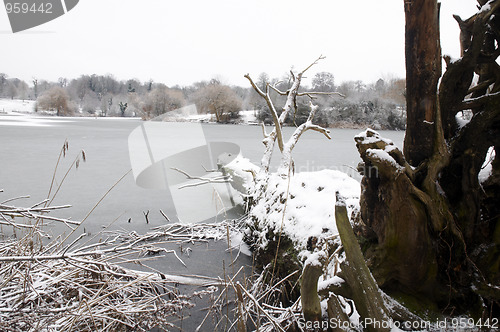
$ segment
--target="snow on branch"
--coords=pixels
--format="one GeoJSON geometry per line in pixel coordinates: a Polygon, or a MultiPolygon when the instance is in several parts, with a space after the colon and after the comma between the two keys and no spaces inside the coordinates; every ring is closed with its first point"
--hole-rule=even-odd
{"type": "Polygon", "coordinates": [[[289,90],[288,90],[285,92],[280,90],[275,86],[278,84],[272,85],[269,84],[269,87],[273,90],[280,95],[285,96],[288,94],[289,90]]]}
{"type": "Polygon", "coordinates": [[[320,55],[317,59],[301,72],[300,71],[299,75],[302,75],[313,66],[315,65],[321,60],[325,59],[326,57],[322,55],[320,55]]]}
{"type": "Polygon", "coordinates": [[[5,201],[0,204],[0,220],[1,218],[0,224],[14,226],[17,228],[32,228],[32,225],[23,224],[18,222],[14,223],[7,219],[8,216],[12,219],[18,217],[22,217],[30,219],[47,220],[61,222],[67,225],[79,225],[80,222],[62,218],[54,217],[45,214],[55,210],[65,209],[71,207],[70,205],[56,206],[48,206],[50,207],[40,206],[45,204],[47,200],[38,203],[28,208],[21,208],[9,205],[5,205],[5,203],[10,202],[23,198],[29,198],[29,196],[22,196],[20,197],[12,198],[5,201]]]}
{"type": "Polygon", "coordinates": [[[479,97],[473,98],[465,99],[459,107],[459,110],[476,109],[484,106],[491,103],[498,102],[500,99],[500,92],[495,92],[497,93],[487,94],[479,97]]]}
{"type": "Polygon", "coordinates": [[[298,93],[297,96],[307,96],[312,100],[316,98],[315,96],[320,96],[318,95],[327,96],[331,96],[336,95],[345,98],[345,95],[342,94],[338,92],[300,92],[302,93],[298,93]]]}
{"type": "Polygon", "coordinates": [[[307,121],[297,127],[292,135],[285,145],[285,148],[283,152],[279,170],[282,175],[287,174],[292,161],[291,153],[303,133],[309,130],[317,131],[325,135],[326,138],[331,139],[330,131],[325,128],[318,125],[313,124],[312,122],[316,113],[319,107],[310,102],[310,106],[311,110],[308,117],[307,121]]]}
{"type": "Polygon", "coordinates": [[[311,110],[309,115],[307,121],[298,127],[297,128],[292,136],[289,141],[288,144],[292,144],[291,143],[295,144],[303,133],[308,130],[312,130],[317,131],[324,134],[329,140],[330,138],[331,140],[330,131],[318,125],[313,124],[312,122],[315,115],[318,109],[318,105],[314,105],[310,101],[310,106],[311,110]]]}
{"type": "Polygon", "coordinates": [[[193,176],[182,170],[174,167],[175,168],[170,168],[186,176],[187,179],[192,180],[199,180],[199,182],[187,184],[181,186],[180,185],[178,189],[180,189],[202,185],[210,183],[226,183],[230,181],[231,177],[228,175],[224,175],[218,176],[211,178],[195,176],[193,176]]]}
{"type": "Polygon", "coordinates": [[[299,92],[301,81],[305,72],[325,57],[321,55],[313,62],[303,70],[297,74],[290,72],[293,80],[292,86],[285,92],[279,90],[278,88],[267,83],[265,92],[255,84],[248,73],[244,77],[248,79],[251,85],[258,95],[262,97],[266,102],[272,115],[274,126],[272,131],[269,135],[264,131],[264,138],[263,142],[266,148],[261,163],[261,172],[268,172],[275,141],[277,141],[280,152],[288,155],[298,139],[303,132],[309,130],[313,130],[324,133],[326,137],[330,138],[328,131],[322,127],[312,124],[312,119],[316,111],[311,113],[307,122],[304,126],[299,126],[298,130],[301,134],[294,133],[291,139],[294,143],[290,145],[290,141],[285,145],[282,130],[283,125],[288,115],[297,110],[297,97],[303,96],[307,96],[312,99],[318,95],[332,95],[337,94],[343,96],[335,92],[299,92]],[[279,116],[270,95],[270,90],[272,90],[280,95],[287,96],[286,101],[279,116]]]}

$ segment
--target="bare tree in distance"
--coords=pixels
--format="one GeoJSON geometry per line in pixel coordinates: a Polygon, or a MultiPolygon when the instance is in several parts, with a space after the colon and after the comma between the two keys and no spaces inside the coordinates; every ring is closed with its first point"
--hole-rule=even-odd
{"type": "Polygon", "coordinates": [[[150,92],[149,92],[144,101],[143,108],[147,110],[148,109],[153,112],[156,117],[167,112],[183,107],[185,104],[185,99],[182,91],[178,90],[170,89],[163,84],[159,84],[150,92]]]}
{"type": "Polygon", "coordinates": [[[125,116],[125,112],[128,106],[128,103],[126,103],[120,102],[118,105],[120,109],[121,118],[125,116]]]}
{"type": "Polygon", "coordinates": [[[313,91],[316,91],[331,92],[335,91],[334,76],[332,73],[328,72],[320,72],[315,74],[314,78],[312,80],[312,87],[313,91]]]}
{"type": "Polygon", "coordinates": [[[217,122],[227,122],[231,119],[237,118],[242,108],[242,100],[229,86],[221,84],[217,81],[212,80],[209,84],[199,89],[194,95],[194,101],[199,111],[203,113],[210,113],[214,115],[217,122]]]}
{"type": "Polygon", "coordinates": [[[49,90],[44,92],[37,100],[38,108],[43,109],[50,111],[56,111],[56,116],[65,116],[73,114],[74,111],[72,106],[70,105],[69,96],[67,92],[63,89],[59,87],[54,87],[49,90]]]}

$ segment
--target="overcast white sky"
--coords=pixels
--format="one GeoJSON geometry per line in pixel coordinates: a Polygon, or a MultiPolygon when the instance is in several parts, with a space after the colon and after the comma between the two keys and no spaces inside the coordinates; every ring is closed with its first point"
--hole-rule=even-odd
{"type": "MultiPolygon", "coordinates": [[[[217,77],[227,84],[249,85],[242,75],[249,73],[256,78],[262,72],[266,72],[272,77],[282,77],[293,65],[296,70],[302,69],[321,54],[327,57],[311,71],[310,76],[319,71],[328,71],[334,73],[337,84],[347,80],[362,80],[369,84],[379,78],[404,77],[404,19],[403,0],[248,0],[181,0],[80,0],[79,4],[65,15],[48,23],[21,33],[12,34],[5,10],[0,9],[0,72],[29,81],[34,77],[56,81],[60,77],[75,78],[83,74],[111,74],[120,79],[136,78],[142,81],[152,80],[170,85],[189,85],[196,81],[217,77]]],[[[441,31],[443,53],[458,57],[459,53],[457,24],[451,16],[455,13],[467,18],[475,12],[476,0],[442,0],[441,31]]]]}

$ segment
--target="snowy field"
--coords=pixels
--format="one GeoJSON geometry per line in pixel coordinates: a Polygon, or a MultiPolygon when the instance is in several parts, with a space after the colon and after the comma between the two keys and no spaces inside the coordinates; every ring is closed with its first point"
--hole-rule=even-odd
{"type": "Polygon", "coordinates": [[[4,114],[13,115],[23,113],[33,113],[34,111],[35,101],[29,100],[17,100],[6,99],[0,98],[0,115],[6,115],[4,114]]]}
{"type": "Polygon", "coordinates": [[[51,119],[45,119],[35,116],[34,115],[34,111],[35,101],[29,100],[22,100],[0,99],[0,126],[8,126],[37,127],[50,126],[51,119]]]}
{"type": "Polygon", "coordinates": [[[139,121],[139,118],[127,117],[84,117],[80,116],[68,117],[57,117],[49,112],[43,112],[43,114],[35,113],[35,101],[29,100],[13,100],[0,98],[0,126],[23,127],[45,127],[58,125],[83,119],[98,119],[99,121],[116,120],[120,121],[125,120],[139,121]]]}

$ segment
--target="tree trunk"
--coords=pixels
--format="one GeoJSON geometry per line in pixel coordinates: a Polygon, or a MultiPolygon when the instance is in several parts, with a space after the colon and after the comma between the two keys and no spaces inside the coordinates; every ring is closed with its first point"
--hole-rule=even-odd
{"type": "Polygon", "coordinates": [[[361,217],[367,227],[361,229],[361,234],[365,239],[376,241],[376,245],[369,247],[365,252],[365,256],[370,263],[374,276],[378,282],[386,291],[399,292],[403,291],[423,300],[443,296],[435,284],[438,266],[436,255],[433,250],[433,242],[429,233],[429,224],[427,206],[431,199],[414,187],[409,165],[407,172],[402,154],[392,143],[386,142],[379,134],[368,129],[365,134],[356,136],[355,140],[366,170],[362,182],[363,189],[360,202],[361,208],[361,217]],[[377,150],[387,152],[386,159],[382,153],[373,153],[377,150]]]}
{"type": "Polygon", "coordinates": [[[441,55],[439,37],[439,9],[436,0],[405,0],[405,9],[406,25],[405,29],[406,79],[407,123],[404,152],[409,163],[416,166],[425,159],[429,158],[433,151],[433,128],[432,124],[435,120],[437,101],[436,93],[438,81],[441,75],[441,55]]]}
{"type": "Polygon", "coordinates": [[[422,308],[452,315],[465,313],[483,319],[500,316],[500,183],[499,158],[495,158],[489,178],[481,183],[479,176],[489,148],[493,146],[499,153],[500,139],[500,68],[496,61],[500,53],[500,6],[500,0],[490,1],[475,15],[464,22],[459,18],[463,56],[453,62],[447,57],[447,69],[440,82],[439,93],[436,87],[440,75],[439,58],[438,3],[434,0],[406,0],[407,109],[408,113],[404,155],[392,144],[370,130],[355,138],[365,173],[362,181],[361,218],[358,234],[366,239],[364,254],[379,285],[390,294],[413,304],[413,309],[422,308]],[[469,123],[460,128],[456,120],[457,113],[470,109],[473,115],[469,123]],[[474,72],[479,76],[478,83],[473,83],[474,72]]]}

